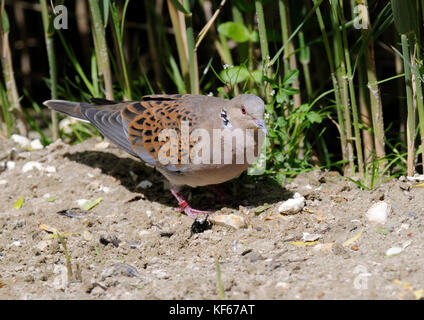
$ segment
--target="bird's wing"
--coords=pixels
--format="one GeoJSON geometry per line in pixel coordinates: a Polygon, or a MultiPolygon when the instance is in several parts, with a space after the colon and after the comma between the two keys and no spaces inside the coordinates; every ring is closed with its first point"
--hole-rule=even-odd
{"type": "Polygon", "coordinates": [[[138,156],[144,161],[154,166],[158,166],[171,171],[184,171],[187,166],[182,160],[193,146],[187,145],[189,141],[181,138],[181,121],[189,121],[189,134],[199,121],[199,108],[194,109],[184,98],[188,95],[155,95],[143,97],[143,101],[129,102],[118,102],[101,99],[91,100],[97,105],[59,100],[46,101],[45,105],[52,109],[91,123],[106,137],[133,156],[138,156]],[[178,138],[176,146],[178,153],[173,163],[165,164],[159,161],[159,150],[165,144],[171,142],[169,137],[162,142],[159,136],[163,129],[174,129],[178,138]]]}
{"type": "MultiPolygon", "coordinates": [[[[190,134],[192,128],[196,126],[199,120],[199,115],[194,112],[191,107],[185,104],[184,100],[175,96],[154,96],[154,99],[148,98],[149,100],[127,104],[121,111],[121,115],[124,125],[127,129],[127,134],[132,148],[142,159],[149,158],[154,160],[156,165],[172,171],[183,171],[187,168],[182,162],[182,158],[188,156],[184,153],[189,152],[191,147],[188,140],[181,139],[181,122],[186,121],[189,123],[188,134],[190,134]],[[169,137],[161,141],[160,134],[164,129],[170,129],[175,131],[178,140],[175,141],[178,152],[176,159],[173,160],[174,164],[161,165],[159,158],[159,149],[167,143],[172,143],[169,137]]],[[[166,155],[170,160],[171,155],[169,149],[166,155]]]]}

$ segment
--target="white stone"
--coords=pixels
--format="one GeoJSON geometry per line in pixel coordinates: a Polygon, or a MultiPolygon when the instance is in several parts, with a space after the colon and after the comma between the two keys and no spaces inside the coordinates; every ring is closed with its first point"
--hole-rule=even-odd
{"type": "Polygon", "coordinates": [[[39,139],[36,139],[32,141],[31,140],[30,147],[35,150],[40,150],[44,148],[44,147],[41,143],[39,139]]]}
{"type": "Polygon", "coordinates": [[[54,274],[58,274],[59,275],[55,277],[52,284],[55,289],[59,290],[63,290],[66,288],[68,281],[68,272],[66,267],[62,265],[55,265],[53,272],[54,274]]]}
{"type": "Polygon", "coordinates": [[[150,235],[151,232],[149,230],[143,229],[145,230],[141,230],[139,233],[139,236],[142,237],[149,235],[150,235]]]}
{"type": "Polygon", "coordinates": [[[281,214],[295,214],[299,212],[304,208],[305,204],[305,198],[298,193],[295,193],[294,197],[293,198],[283,202],[279,207],[277,211],[281,214]]]}
{"type": "Polygon", "coordinates": [[[107,149],[110,145],[110,143],[106,141],[101,141],[103,142],[98,143],[93,147],[98,150],[107,149]]]}
{"type": "Polygon", "coordinates": [[[13,161],[7,161],[6,165],[7,169],[14,169],[16,165],[17,164],[13,161]]]}
{"type": "Polygon", "coordinates": [[[24,173],[25,173],[34,169],[36,169],[40,171],[43,170],[43,167],[41,163],[34,161],[29,161],[23,166],[22,171],[24,173]]]}
{"type": "Polygon", "coordinates": [[[43,252],[48,248],[49,244],[49,242],[44,240],[40,241],[36,246],[36,247],[39,251],[43,252]]]}
{"type": "Polygon", "coordinates": [[[14,241],[14,243],[13,241],[11,245],[13,246],[20,247],[21,246],[21,242],[19,241],[14,241]]]}
{"type": "Polygon", "coordinates": [[[391,206],[387,203],[383,201],[379,201],[370,207],[371,208],[367,211],[366,216],[369,221],[381,224],[384,224],[387,220],[388,216],[391,211],[391,206]]]}
{"type": "Polygon", "coordinates": [[[15,134],[11,136],[12,141],[13,141],[18,144],[23,148],[27,148],[30,147],[30,140],[27,138],[26,137],[15,134]]]}
{"type": "Polygon", "coordinates": [[[285,290],[289,289],[290,285],[289,283],[285,282],[279,282],[276,284],[276,288],[278,288],[284,290],[285,290]]]}
{"type": "Polygon", "coordinates": [[[66,134],[71,134],[73,131],[72,126],[80,121],[74,118],[68,117],[66,118],[65,118],[59,122],[59,129],[64,131],[63,132],[66,134]]]}
{"type": "Polygon", "coordinates": [[[209,218],[210,222],[214,224],[223,226],[230,227],[237,229],[243,228],[247,228],[247,224],[245,220],[242,216],[231,214],[229,215],[216,215],[209,218]]]}
{"type": "Polygon", "coordinates": [[[389,256],[397,255],[401,253],[402,252],[402,248],[398,247],[393,247],[391,248],[386,251],[386,255],[389,256]]]}
{"type": "Polygon", "coordinates": [[[307,242],[311,242],[319,240],[319,239],[323,237],[322,236],[321,234],[311,234],[307,232],[304,232],[303,235],[302,240],[307,242]]]}
{"type": "Polygon", "coordinates": [[[152,183],[151,182],[147,180],[144,180],[140,182],[137,186],[138,187],[143,188],[141,189],[146,189],[151,187],[152,185],[152,183]]]}
{"type": "Polygon", "coordinates": [[[110,188],[108,187],[103,187],[105,186],[101,187],[101,189],[105,194],[106,192],[106,194],[110,192],[110,188]]]}

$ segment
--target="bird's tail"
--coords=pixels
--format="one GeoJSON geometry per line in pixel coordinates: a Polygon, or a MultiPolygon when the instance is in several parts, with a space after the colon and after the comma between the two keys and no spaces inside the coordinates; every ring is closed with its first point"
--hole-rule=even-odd
{"type": "Polygon", "coordinates": [[[78,102],[74,102],[62,100],[48,100],[43,103],[43,104],[51,109],[52,109],[65,114],[72,117],[76,118],[80,120],[87,121],[86,117],[82,114],[80,110],[80,105],[82,105],[78,102]]]}

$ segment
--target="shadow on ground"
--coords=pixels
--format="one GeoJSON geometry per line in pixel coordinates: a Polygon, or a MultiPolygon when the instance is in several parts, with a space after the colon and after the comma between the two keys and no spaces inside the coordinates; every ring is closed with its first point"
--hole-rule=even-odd
{"type": "MultiPolygon", "coordinates": [[[[97,151],[86,151],[82,152],[68,153],[63,156],[73,161],[95,168],[101,169],[102,173],[109,175],[119,180],[123,186],[133,193],[142,193],[148,201],[155,201],[170,206],[176,206],[176,201],[169,190],[165,190],[165,179],[159,172],[139,161],[126,157],[119,157],[112,153],[97,151]],[[147,180],[153,183],[152,187],[145,189],[137,186],[142,180],[147,180]]],[[[289,198],[294,194],[283,188],[276,183],[265,177],[253,178],[244,174],[239,178],[225,183],[218,186],[219,190],[229,196],[230,201],[219,202],[216,196],[208,189],[204,187],[194,188],[184,188],[182,192],[192,207],[205,210],[218,209],[223,207],[238,208],[240,205],[257,207],[266,203],[272,204],[289,198]]]]}

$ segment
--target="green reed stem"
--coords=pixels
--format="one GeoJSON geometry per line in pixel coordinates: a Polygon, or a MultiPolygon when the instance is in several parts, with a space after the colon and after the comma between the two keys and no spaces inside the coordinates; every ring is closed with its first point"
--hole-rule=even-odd
{"type": "MultiPolygon", "coordinates": [[[[424,103],[423,98],[422,83],[418,75],[416,75],[414,70],[415,91],[416,102],[418,113],[419,119],[418,123],[419,123],[421,143],[422,157],[424,158],[424,103]]],[[[421,47],[419,41],[415,41],[415,52],[417,53],[417,57],[416,57],[418,61],[422,62],[421,57],[421,47]]],[[[413,66],[413,70],[417,69],[417,64],[414,59],[413,66]]],[[[422,168],[424,173],[424,160],[422,161],[422,168]]]]}
{"type": "Polygon", "coordinates": [[[345,171],[345,175],[351,175],[355,173],[353,144],[352,129],[349,98],[346,69],[346,65],[344,57],[344,52],[341,32],[340,31],[340,25],[338,17],[338,13],[339,9],[337,1],[332,1],[332,23],[335,36],[333,40],[336,66],[336,73],[339,84],[340,92],[343,104],[342,106],[344,115],[346,134],[347,150],[349,162],[349,171],[345,171]]]}
{"type": "MultiPolygon", "coordinates": [[[[271,78],[272,74],[272,70],[269,64],[270,59],[266,28],[264,12],[262,2],[261,0],[255,0],[255,5],[258,22],[259,35],[259,39],[262,59],[262,64],[264,69],[263,72],[266,77],[271,78]]],[[[269,82],[265,87],[265,98],[268,103],[270,99],[270,91],[271,87],[270,87],[269,82]]]]}
{"type": "Polygon", "coordinates": [[[407,158],[407,170],[408,176],[412,176],[414,172],[414,162],[415,158],[414,153],[414,146],[415,124],[415,117],[413,103],[413,98],[412,79],[411,70],[409,66],[410,60],[410,53],[408,36],[402,33],[401,38],[402,49],[404,65],[405,80],[407,100],[407,108],[408,112],[407,121],[407,149],[408,153],[407,158]]]}
{"type": "MultiPolygon", "coordinates": [[[[332,82],[333,85],[336,104],[336,108],[338,120],[338,127],[340,135],[342,155],[342,160],[347,162],[348,158],[347,147],[347,142],[345,132],[345,123],[342,106],[340,90],[336,76],[336,72],[334,63],[333,56],[330,46],[329,41],[322,16],[321,11],[318,6],[315,11],[319,25],[322,35],[325,49],[329,64],[332,82]]],[[[316,6],[319,2],[317,0],[313,0],[316,6]]]]}
{"type": "Polygon", "coordinates": [[[112,82],[112,76],[105,34],[104,26],[100,10],[98,0],[88,0],[91,15],[93,23],[95,39],[95,47],[100,64],[101,70],[103,76],[105,88],[105,94],[107,99],[112,100],[114,99],[114,96],[112,82]]]}
{"type": "Polygon", "coordinates": [[[197,51],[195,51],[194,35],[192,21],[192,13],[191,13],[189,0],[184,0],[184,7],[188,14],[185,14],[186,31],[187,41],[187,48],[189,61],[190,73],[190,89],[192,94],[199,94],[200,90],[199,85],[199,78],[197,58],[197,51]]]}
{"type": "MultiPolygon", "coordinates": [[[[374,49],[373,36],[370,34],[369,29],[361,29],[362,35],[362,41],[366,42],[365,60],[367,73],[369,93],[371,105],[371,112],[373,127],[375,149],[377,158],[381,170],[383,170],[386,164],[385,161],[379,161],[386,157],[385,151],[383,111],[382,110],[382,103],[380,89],[378,83],[374,53],[374,49]]],[[[364,0],[364,9],[367,10],[368,6],[366,0],[364,0]]],[[[368,12],[366,16],[370,16],[368,12]]]]}
{"type": "Polygon", "coordinates": [[[354,139],[355,141],[357,156],[359,173],[362,178],[364,175],[364,167],[362,145],[362,141],[360,133],[360,126],[358,114],[358,110],[356,97],[353,79],[351,60],[348,41],[346,28],[345,26],[346,22],[343,11],[343,0],[340,1],[341,11],[341,21],[342,29],[343,43],[347,74],[349,90],[352,112],[353,120],[353,124],[355,135],[354,139]]]}
{"type": "MultiPolygon", "coordinates": [[[[50,85],[51,99],[58,99],[57,90],[57,83],[58,85],[56,62],[54,43],[53,37],[54,33],[52,26],[52,19],[49,15],[46,0],[40,0],[41,9],[45,38],[47,54],[49,67],[50,79],[50,85]]],[[[54,141],[59,138],[59,132],[57,114],[55,110],[51,110],[52,136],[54,141]]]]}
{"type": "MultiPolygon", "coordinates": [[[[289,38],[289,29],[288,22],[289,20],[287,14],[287,0],[279,0],[279,10],[281,27],[282,39],[283,43],[287,43],[289,38]]],[[[290,64],[289,59],[290,49],[289,45],[284,48],[284,55],[283,59],[284,63],[284,73],[286,73],[287,74],[290,70],[290,64]]]]}
{"type": "Polygon", "coordinates": [[[129,0],[126,0],[124,4],[123,11],[121,19],[119,17],[119,11],[115,1],[112,2],[110,7],[116,40],[119,52],[121,69],[123,78],[125,85],[125,96],[126,100],[132,100],[131,86],[128,75],[127,64],[125,58],[123,46],[123,35],[125,23],[125,19],[129,0]]]}
{"type": "Polygon", "coordinates": [[[26,136],[28,133],[28,128],[23,111],[21,106],[14,74],[14,71],[12,59],[12,54],[9,41],[10,27],[8,17],[4,7],[4,0],[1,1],[0,18],[0,56],[3,74],[9,105],[8,112],[12,111],[15,116],[16,124],[19,134],[26,136]]]}

